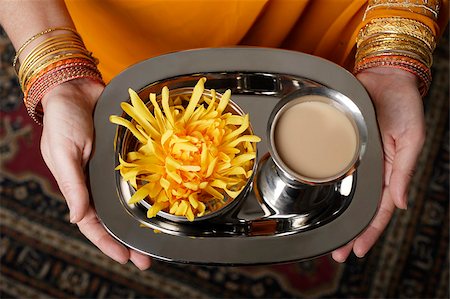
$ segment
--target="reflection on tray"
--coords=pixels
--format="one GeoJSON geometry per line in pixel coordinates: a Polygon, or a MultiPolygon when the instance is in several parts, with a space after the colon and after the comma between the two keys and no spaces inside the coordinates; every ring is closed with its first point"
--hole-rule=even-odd
{"type": "Polygon", "coordinates": [[[249,73],[243,72],[229,72],[221,73],[207,74],[203,73],[184,75],[156,82],[140,90],[139,94],[141,98],[148,98],[149,93],[159,92],[165,85],[170,89],[168,90],[193,86],[197,82],[199,77],[206,77],[207,81],[205,85],[206,89],[214,89],[218,91],[223,91],[227,89],[231,90],[233,94],[261,95],[281,97],[290,93],[295,90],[308,86],[321,86],[319,83],[303,78],[282,74],[249,73]]]}
{"type": "MultiPolygon", "coordinates": [[[[343,213],[352,200],[356,184],[356,172],[342,180],[329,185],[292,188],[287,185],[264,179],[271,176],[270,172],[274,171],[275,167],[267,152],[267,146],[263,143],[258,145],[259,160],[257,173],[253,181],[253,188],[232,209],[217,217],[193,223],[178,222],[162,217],[159,213],[155,218],[146,218],[147,206],[141,203],[130,205],[126,204],[132,193],[129,185],[117,173],[116,178],[119,196],[122,204],[129,213],[143,225],[168,234],[195,237],[257,236],[271,236],[297,233],[309,230],[329,222],[343,213]],[[273,194],[261,195],[262,190],[273,194]]],[[[263,95],[278,98],[302,88],[321,86],[320,84],[303,78],[288,75],[236,72],[232,73],[190,74],[157,82],[145,87],[138,92],[141,98],[147,98],[150,93],[157,92],[165,85],[170,89],[176,89],[191,86],[197,82],[199,77],[207,77],[206,88],[219,90],[231,89],[234,95],[247,96],[263,95]]],[[[117,131],[115,143],[116,147],[116,155],[126,141],[125,136],[125,129],[120,127],[117,131]]]]}

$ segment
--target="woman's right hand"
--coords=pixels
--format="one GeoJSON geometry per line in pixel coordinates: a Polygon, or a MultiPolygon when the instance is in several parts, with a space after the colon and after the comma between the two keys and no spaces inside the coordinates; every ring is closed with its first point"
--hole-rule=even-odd
{"type": "Polygon", "coordinates": [[[370,95],[375,107],[383,145],[384,157],[384,180],[382,196],[378,211],[370,224],[362,234],[352,241],[332,253],[333,258],[339,262],[345,261],[352,250],[359,257],[363,257],[375,243],[388,225],[396,208],[407,209],[407,202],[408,186],[413,175],[415,167],[425,139],[425,123],[422,99],[418,87],[416,76],[404,70],[387,67],[374,67],[359,73],[357,77],[365,87],[370,95]]]}
{"type": "Polygon", "coordinates": [[[94,132],[92,115],[96,102],[104,87],[100,84],[88,79],[77,79],[62,84],[54,88],[45,95],[42,102],[44,112],[43,131],[41,141],[41,149],[44,160],[54,176],[63,195],[67,202],[70,212],[70,221],[77,224],[81,232],[104,253],[119,263],[124,264],[130,259],[141,271],[150,267],[150,258],[136,251],[127,248],[112,238],[99,221],[91,203],[84,173],[85,167],[90,157],[93,143],[94,132]]]}

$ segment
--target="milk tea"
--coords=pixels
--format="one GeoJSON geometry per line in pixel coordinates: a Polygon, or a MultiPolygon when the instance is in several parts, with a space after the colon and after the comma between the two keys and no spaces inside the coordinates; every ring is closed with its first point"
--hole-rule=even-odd
{"type": "Polygon", "coordinates": [[[320,100],[327,100],[326,97],[315,95],[302,96],[302,102],[295,104],[283,112],[279,117],[275,126],[274,139],[276,151],[285,165],[300,176],[317,180],[325,180],[341,174],[350,168],[357,151],[358,141],[358,135],[352,122],[345,113],[332,105],[320,100]]]}

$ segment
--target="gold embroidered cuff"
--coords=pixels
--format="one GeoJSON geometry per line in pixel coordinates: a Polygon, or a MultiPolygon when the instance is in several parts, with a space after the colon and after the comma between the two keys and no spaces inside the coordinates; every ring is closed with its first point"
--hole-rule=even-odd
{"type": "Polygon", "coordinates": [[[366,26],[365,25],[359,33],[357,39],[357,47],[365,40],[375,35],[382,34],[401,34],[410,36],[420,40],[426,44],[431,52],[435,49],[436,41],[433,33],[430,28],[422,23],[415,20],[408,19],[396,17],[390,17],[386,18],[372,19],[366,26]]]}
{"type": "Polygon", "coordinates": [[[381,9],[387,9],[402,10],[423,15],[437,21],[440,8],[440,0],[369,0],[368,5],[365,16],[369,13],[374,10],[381,9]]]}

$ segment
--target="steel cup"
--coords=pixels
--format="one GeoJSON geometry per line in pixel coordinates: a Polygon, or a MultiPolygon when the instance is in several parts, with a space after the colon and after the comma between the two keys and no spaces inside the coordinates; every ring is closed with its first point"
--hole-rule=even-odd
{"type": "MultiPolygon", "coordinates": [[[[329,195],[333,193],[335,184],[339,184],[356,171],[364,153],[368,136],[366,124],[360,111],[354,102],[344,95],[332,89],[324,87],[305,87],[287,95],[280,100],[272,111],[267,126],[268,145],[270,156],[264,157],[259,163],[255,186],[260,197],[280,213],[287,214],[299,214],[310,213],[327,204],[329,195]],[[345,168],[331,176],[324,178],[315,178],[309,177],[295,171],[280,157],[275,140],[275,129],[282,114],[295,105],[307,101],[312,101],[304,96],[317,95],[322,96],[318,101],[331,105],[346,115],[355,130],[357,141],[355,153],[352,160],[345,168]]],[[[291,131],[295,133],[295,127],[291,131]]]]}

